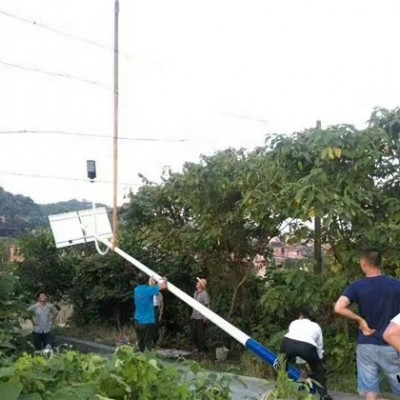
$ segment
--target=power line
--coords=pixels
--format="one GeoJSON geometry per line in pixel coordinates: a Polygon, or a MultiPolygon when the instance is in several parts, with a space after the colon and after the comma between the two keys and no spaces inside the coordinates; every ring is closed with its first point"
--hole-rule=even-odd
{"type": "MultiPolygon", "coordinates": [[[[0,175],[7,175],[24,177],[35,178],[49,179],[58,180],[64,180],[75,181],[88,182],[88,179],[72,177],[62,176],[51,175],[33,174],[22,173],[13,171],[0,171],[0,175]]],[[[142,184],[140,183],[139,183],[120,182],[120,185],[129,186],[139,186],[142,184]]],[[[111,181],[109,180],[100,180],[96,179],[96,182],[101,183],[111,183],[111,181]]]]}
{"type": "Polygon", "coordinates": [[[29,67],[19,64],[12,63],[1,60],[0,59],[0,64],[14,68],[16,68],[28,71],[40,73],[58,77],[62,77],[64,78],[76,80],[82,82],[100,87],[107,90],[113,90],[112,88],[96,81],[86,79],[67,74],[45,70],[33,67],[29,67]]]}
{"type": "Polygon", "coordinates": [[[53,32],[62,36],[68,37],[73,39],[79,41],[95,46],[108,51],[115,51],[110,47],[108,47],[98,42],[71,34],[62,31],[42,23],[35,20],[33,20],[16,15],[4,10],[0,10],[0,14],[17,20],[23,22],[28,23],[33,25],[53,32]]]}
{"type": "Polygon", "coordinates": [[[225,112],[221,114],[223,115],[230,116],[236,117],[234,118],[249,120],[256,122],[258,122],[264,124],[268,124],[270,123],[266,120],[262,118],[255,116],[248,115],[235,113],[233,112],[225,112]]]}
{"type": "MultiPolygon", "coordinates": [[[[107,135],[97,134],[93,134],[81,132],[77,132],[58,130],[7,130],[3,131],[0,131],[0,134],[51,134],[69,135],[86,137],[113,139],[113,137],[107,135]]],[[[135,141],[139,141],[162,142],[189,142],[185,139],[172,139],[150,138],[139,138],[123,137],[119,136],[118,140],[135,141]]]]}

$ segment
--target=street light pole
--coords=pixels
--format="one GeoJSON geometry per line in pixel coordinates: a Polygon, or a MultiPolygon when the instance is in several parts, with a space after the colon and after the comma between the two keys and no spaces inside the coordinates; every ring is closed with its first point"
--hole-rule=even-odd
{"type": "MultiPolygon", "coordinates": [[[[322,224],[321,217],[315,215],[314,220],[314,250],[315,268],[314,270],[315,274],[321,274],[322,270],[322,253],[321,242],[322,228],[322,224]]],[[[321,130],[321,121],[317,120],[316,124],[316,128],[319,132],[320,134],[321,130]]]]}
{"type": "Polygon", "coordinates": [[[113,236],[112,243],[114,247],[117,243],[118,227],[118,211],[117,206],[118,192],[118,119],[119,97],[119,39],[118,35],[119,31],[119,0],[115,0],[114,11],[114,124],[113,147],[113,236]]]}

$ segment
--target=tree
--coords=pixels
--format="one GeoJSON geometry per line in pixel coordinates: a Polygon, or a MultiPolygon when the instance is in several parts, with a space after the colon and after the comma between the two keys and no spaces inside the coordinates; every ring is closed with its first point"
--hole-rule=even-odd
{"type": "Polygon", "coordinates": [[[38,292],[42,290],[56,300],[67,299],[69,289],[73,287],[74,267],[75,269],[74,261],[70,258],[61,256],[63,253],[56,248],[50,231],[42,229],[32,234],[25,235],[17,242],[24,260],[18,266],[18,272],[21,280],[21,284],[24,288],[25,292],[35,299],[38,292]]]}
{"type": "MultiPolygon", "coordinates": [[[[375,228],[378,216],[377,212],[381,203],[389,200],[377,183],[380,170],[380,161],[387,142],[387,136],[384,130],[373,127],[360,131],[349,125],[339,125],[330,127],[324,130],[312,129],[297,133],[292,136],[276,136],[269,138],[267,145],[259,152],[264,156],[259,159],[258,178],[252,183],[253,191],[264,192],[266,184],[274,190],[280,213],[293,222],[294,234],[299,241],[298,233],[307,233],[303,225],[297,223],[298,220],[311,222],[314,217],[321,217],[323,222],[322,240],[329,245],[338,262],[345,263],[350,260],[342,257],[351,254],[346,250],[379,239],[375,228]]],[[[259,200],[255,199],[251,207],[260,209],[259,200]]],[[[311,239],[310,230],[304,239],[311,239]]]]}
{"type": "Polygon", "coordinates": [[[231,297],[229,309],[225,311],[230,318],[234,315],[241,288],[254,271],[253,258],[259,251],[263,254],[270,239],[277,234],[277,219],[263,215],[262,219],[254,219],[245,206],[248,199],[244,197],[248,179],[247,174],[252,173],[247,166],[248,156],[244,151],[229,149],[209,157],[203,156],[199,163],[186,163],[181,174],[171,173],[164,179],[164,183],[159,186],[145,186],[132,198],[125,217],[125,223],[136,226],[140,233],[142,246],[146,248],[155,258],[154,262],[158,262],[168,253],[167,259],[186,259],[193,270],[196,270],[211,278],[211,285],[223,281],[225,294],[228,286],[231,297]]]}

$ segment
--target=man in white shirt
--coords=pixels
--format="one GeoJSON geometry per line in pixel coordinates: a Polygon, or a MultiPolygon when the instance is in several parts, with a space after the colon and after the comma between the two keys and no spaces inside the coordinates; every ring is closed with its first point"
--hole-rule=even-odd
{"type": "Polygon", "coordinates": [[[285,336],[281,344],[281,353],[285,354],[286,367],[298,357],[306,361],[310,367],[311,373],[310,377],[319,383],[322,386],[317,388],[322,400],[328,400],[332,399],[327,392],[325,371],[323,365],[323,339],[321,327],[316,323],[311,321],[310,311],[305,308],[301,308],[298,319],[291,322],[288,333],[285,336]]]}
{"type": "MultiPolygon", "coordinates": [[[[397,315],[397,316],[392,319],[391,320],[383,335],[384,340],[398,352],[400,353],[400,314],[397,315]]],[[[400,368],[399,371],[400,373],[400,368]]]]}

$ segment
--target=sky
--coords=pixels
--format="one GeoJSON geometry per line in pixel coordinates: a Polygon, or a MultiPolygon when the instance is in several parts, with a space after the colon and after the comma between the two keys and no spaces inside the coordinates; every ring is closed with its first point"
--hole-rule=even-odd
{"type": "MultiPolygon", "coordinates": [[[[118,203],[122,203],[129,190],[137,190],[141,182],[139,173],[158,183],[165,167],[180,171],[185,161],[198,161],[201,153],[209,155],[229,147],[252,149],[263,144],[267,133],[290,133],[314,126],[318,119],[325,126],[340,123],[351,123],[362,129],[375,106],[393,108],[400,105],[400,55],[398,51],[398,22],[400,15],[400,2],[396,0],[167,0],[120,0],[119,176],[118,203]]],[[[27,195],[40,204],[77,198],[112,204],[113,66],[113,42],[114,0],[0,0],[0,184],[6,191],[27,195]],[[89,158],[97,161],[97,180],[91,185],[86,177],[86,162],[89,158]]]]}

